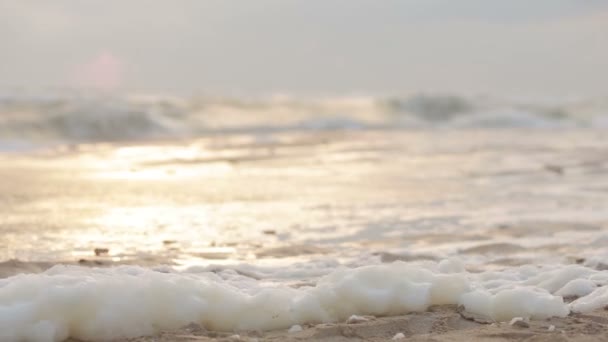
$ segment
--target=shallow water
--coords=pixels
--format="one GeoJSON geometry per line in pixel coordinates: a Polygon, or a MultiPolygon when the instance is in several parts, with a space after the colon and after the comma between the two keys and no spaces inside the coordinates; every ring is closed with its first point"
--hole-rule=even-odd
{"type": "Polygon", "coordinates": [[[0,259],[17,259],[26,261],[141,260],[178,266],[250,262],[265,265],[322,259],[365,264],[377,260],[441,259],[458,255],[469,267],[482,269],[494,266],[593,259],[603,252],[604,242],[608,240],[608,141],[603,131],[583,130],[544,131],[509,129],[505,130],[436,131],[364,131],[221,135],[185,141],[167,141],[130,144],[95,144],[2,156],[0,222],[3,232],[0,259]],[[94,248],[103,249],[95,256],[94,248]]]}

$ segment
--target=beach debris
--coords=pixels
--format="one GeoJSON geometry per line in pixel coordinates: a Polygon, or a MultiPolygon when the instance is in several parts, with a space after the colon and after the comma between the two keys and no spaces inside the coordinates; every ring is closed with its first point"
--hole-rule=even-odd
{"type": "Polygon", "coordinates": [[[464,319],[476,322],[476,323],[485,324],[490,324],[495,323],[495,321],[489,317],[474,313],[467,311],[463,305],[459,305],[457,308],[457,311],[464,319]]]}
{"type": "Polygon", "coordinates": [[[514,317],[509,323],[509,325],[521,328],[529,328],[530,326],[530,325],[526,318],[525,320],[523,317],[514,317]]]}
{"type": "Polygon", "coordinates": [[[397,334],[393,336],[391,340],[396,340],[405,339],[405,335],[402,333],[401,332],[397,333],[397,334]]]}
{"type": "Polygon", "coordinates": [[[109,253],[109,249],[107,248],[95,248],[94,251],[95,256],[107,255],[109,253]]]}
{"type": "Polygon", "coordinates": [[[561,175],[564,173],[564,169],[562,166],[550,164],[545,164],[547,165],[544,165],[545,170],[556,174],[561,175]]]}
{"type": "Polygon", "coordinates": [[[303,330],[302,326],[298,325],[294,325],[289,328],[288,333],[294,333],[299,332],[303,330]]]}
{"type": "Polygon", "coordinates": [[[268,235],[275,235],[277,234],[276,230],[269,229],[267,230],[262,230],[263,234],[268,235]]]}
{"type": "Polygon", "coordinates": [[[170,245],[175,244],[178,242],[175,240],[164,240],[162,241],[163,245],[170,245]]]}
{"type": "Polygon", "coordinates": [[[548,331],[553,332],[555,330],[555,326],[554,325],[550,325],[547,329],[548,331]]]}
{"type": "Polygon", "coordinates": [[[366,316],[352,315],[346,320],[346,324],[356,324],[370,321],[370,320],[369,316],[366,316]]]}
{"type": "Polygon", "coordinates": [[[78,264],[88,266],[97,266],[104,265],[103,261],[95,260],[79,259],[78,262],[78,264]]]}

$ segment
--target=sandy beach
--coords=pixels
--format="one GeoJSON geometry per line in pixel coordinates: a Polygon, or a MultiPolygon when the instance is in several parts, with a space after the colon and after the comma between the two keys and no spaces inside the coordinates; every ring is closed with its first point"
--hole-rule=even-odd
{"type": "Polygon", "coordinates": [[[321,341],[329,342],[352,341],[426,341],[441,342],[446,341],[503,342],[523,341],[536,342],[570,341],[579,342],[608,341],[608,310],[601,310],[586,314],[573,314],[565,318],[553,318],[539,321],[519,322],[512,325],[507,322],[482,324],[463,317],[455,306],[436,306],[425,312],[392,317],[367,317],[368,321],[353,323],[322,324],[302,327],[301,331],[293,332],[283,331],[268,331],[220,332],[208,331],[194,324],[180,330],[167,332],[154,336],[112,341],[118,342],[221,341],[321,341]]]}

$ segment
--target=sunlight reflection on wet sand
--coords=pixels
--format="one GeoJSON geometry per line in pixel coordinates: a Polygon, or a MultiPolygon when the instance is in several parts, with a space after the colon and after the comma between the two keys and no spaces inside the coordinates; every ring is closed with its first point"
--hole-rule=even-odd
{"type": "Polygon", "coordinates": [[[598,172],[606,167],[600,159],[607,146],[599,140],[588,140],[588,132],[570,132],[568,144],[561,144],[555,135],[536,133],[514,142],[508,131],[489,134],[470,132],[444,134],[441,139],[424,133],[356,132],[332,135],[282,134],[261,139],[241,136],[199,139],[194,141],[149,143],[144,145],[86,145],[73,149],[61,149],[38,156],[3,156],[10,166],[1,172],[15,180],[14,184],[1,184],[5,195],[2,222],[9,247],[0,257],[27,260],[95,260],[108,261],[149,260],[181,266],[202,263],[236,263],[251,260],[279,262],[329,257],[346,261],[366,255],[405,258],[428,255],[439,258],[458,254],[474,263],[487,263],[489,255],[497,260],[537,257],[560,259],[575,249],[562,247],[564,241],[575,236],[581,242],[592,241],[606,221],[602,204],[607,194],[583,189],[584,183],[599,188],[608,186],[598,172]],[[591,222],[597,230],[559,232],[535,245],[532,237],[511,236],[496,227],[530,221],[591,222]],[[545,168],[548,163],[564,164],[567,172],[559,175],[545,168]],[[497,236],[517,248],[490,247],[497,236]],[[542,245],[559,244],[560,255],[542,249],[542,245]],[[430,234],[459,237],[441,241],[431,240],[430,234]],[[96,247],[109,251],[94,255],[96,247]]]}

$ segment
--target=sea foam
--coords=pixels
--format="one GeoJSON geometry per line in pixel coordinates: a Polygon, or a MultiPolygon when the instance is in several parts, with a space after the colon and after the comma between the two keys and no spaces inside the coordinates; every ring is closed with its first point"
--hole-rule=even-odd
{"type": "Polygon", "coordinates": [[[507,321],[515,317],[538,319],[554,316],[564,317],[571,311],[590,311],[608,304],[608,293],[603,286],[608,280],[607,271],[597,271],[581,266],[518,267],[499,272],[469,273],[447,265],[445,261],[441,265],[434,263],[412,264],[400,262],[354,268],[339,268],[319,279],[315,285],[295,288],[280,284],[256,281],[243,276],[225,275],[221,272],[163,271],[130,266],[94,269],[72,266],[56,266],[41,274],[24,274],[0,280],[0,341],[60,341],[69,337],[90,340],[105,340],[150,335],[162,330],[179,328],[193,322],[210,329],[229,331],[256,329],[286,329],[297,324],[344,321],[353,315],[394,315],[427,310],[431,305],[462,304],[467,311],[499,321],[507,321]],[[590,293],[568,305],[555,293],[590,293]],[[589,281],[599,287],[590,292],[589,281]]]}

